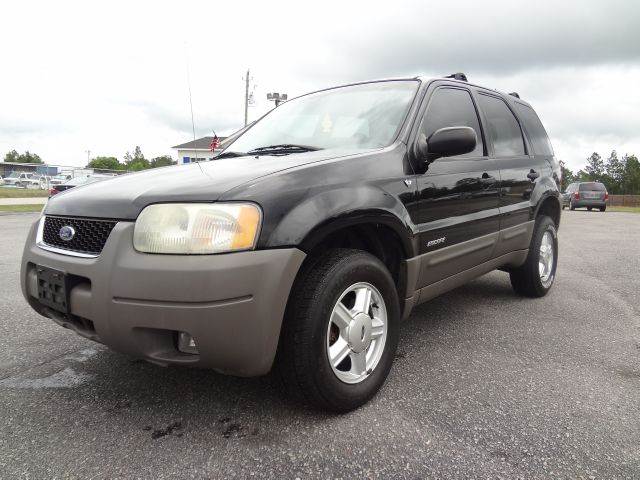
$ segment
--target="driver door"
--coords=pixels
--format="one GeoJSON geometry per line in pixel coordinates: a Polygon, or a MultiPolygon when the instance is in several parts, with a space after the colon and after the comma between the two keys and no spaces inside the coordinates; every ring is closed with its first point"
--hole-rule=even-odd
{"type": "Polygon", "coordinates": [[[437,86],[432,93],[419,129],[418,139],[422,133],[428,139],[432,133],[441,128],[456,126],[468,126],[475,130],[477,137],[476,150],[467,154],[451,157],[441,157],[423,167],[427,170],[417,177],[418,198],[417,221],[419,232],[420,251],[423,255],[418,283],[419,289],[491,259],[499,233],[499,203],[500,181],[499,172],[494,161],[488,157],[476,107],[470,91],[457,85],[437,86]]]}

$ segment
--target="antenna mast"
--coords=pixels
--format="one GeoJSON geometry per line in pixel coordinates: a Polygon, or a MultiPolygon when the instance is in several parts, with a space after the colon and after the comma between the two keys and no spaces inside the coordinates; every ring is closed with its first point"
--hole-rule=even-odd
{"type": "Polygon", "coordinates": [[[246,74],[245,81],[245,96],[244,117],[244,126],[247,126],[248,122],[248,117],[249,95],[249,90],[250,74],[250,70],[248,69],[246,74]]]}
{"type": "Polygon", "coordinates": [[[193,110],[192,95],[191,91],[190,72],[189,66],[188,55],[185,55],[186,57],[187,76],[188,88],[190,106],[192,125],[194,152],[195,150],[195,161],[198,162],[198,153],[196,147],[196,141],[195,126],[193,110]]]}

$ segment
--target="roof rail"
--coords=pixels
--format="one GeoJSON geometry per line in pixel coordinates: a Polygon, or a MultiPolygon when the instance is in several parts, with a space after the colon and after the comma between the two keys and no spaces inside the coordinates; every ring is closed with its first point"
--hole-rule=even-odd
{"type": "Polygon", "coordinates": [[[516,92],[510,92],[509,95],[517,98],[520,99],[520,95],[516,92]]]}
{"type": "Polygon", "coordinates": [[[464,73],[458,72],[444,77],[445,78],[451,78],[453,79],[462,81],[467,82],[467,77],[464,73]]]}

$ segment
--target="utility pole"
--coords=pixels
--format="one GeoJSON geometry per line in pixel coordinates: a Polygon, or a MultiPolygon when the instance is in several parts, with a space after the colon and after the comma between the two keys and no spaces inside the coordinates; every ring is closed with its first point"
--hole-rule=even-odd
{"type": "Polygon", "coordinates": [[[91,151],[89,150],[86,151],[87,155],[87,166],[90,162],[90,155],[91,151]]]}
{"type": "Polygon", "coordinates": [[[249,94],[250,71],[250,70],[248,69],[246,74],[245,81],[245,99],[244,120],[244,126],[247,126],[248,122],[248,116],[249,94]]]}

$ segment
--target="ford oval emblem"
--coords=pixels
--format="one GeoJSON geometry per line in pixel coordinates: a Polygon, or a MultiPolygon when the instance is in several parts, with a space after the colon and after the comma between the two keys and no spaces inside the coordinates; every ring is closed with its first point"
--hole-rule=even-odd
{"type": "Polygon", "coordinates": [[[70,241],[74,238],[75,234],[75,229],[71,226],[66,225],[61,228],[59,232],[59,237],[64,241],[70,241]]]}

